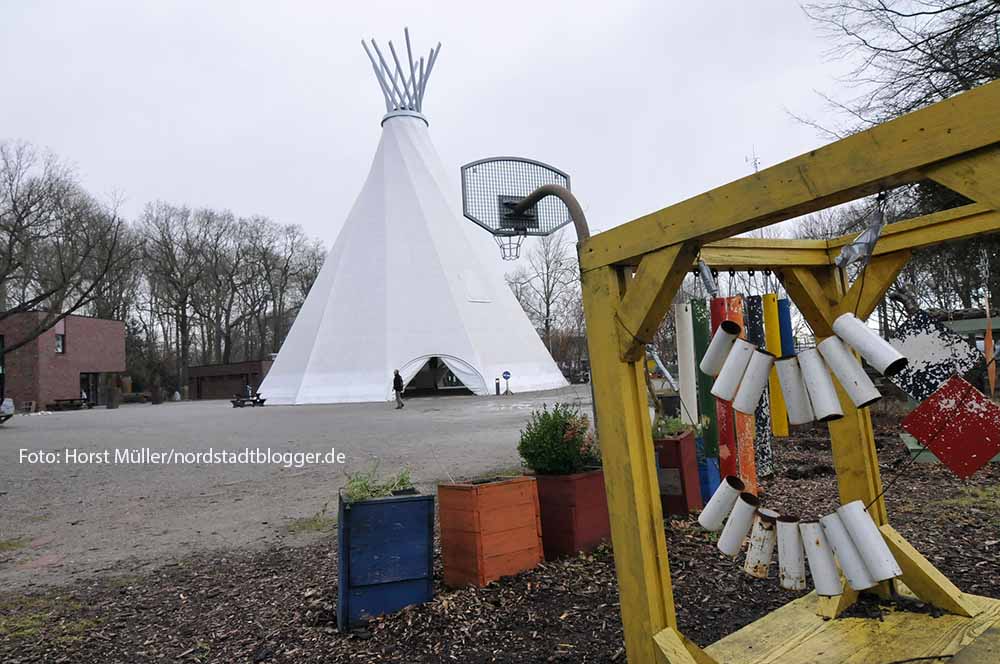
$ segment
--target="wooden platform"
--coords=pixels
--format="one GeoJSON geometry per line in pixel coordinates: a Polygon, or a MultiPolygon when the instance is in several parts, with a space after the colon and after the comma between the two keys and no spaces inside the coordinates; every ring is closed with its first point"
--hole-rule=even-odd
{"type": "Polygon", "coordinates": [[[945,664],[949,662],[1000,662],[996,639],[999,629],[983,634],[1000,621],[1000,600],[968,595],[983,607],[983,612],[970,619],[947,614],[936,619],[929,614],[900,611],[887,612],[883,620],[855,618],[825,620],[816,615],[818,597],[813,593],[788,604],[706,648],[706,652],[720,664],[885,664],[913,658],[940,655],[957,655],[965,649],[966,659],[927,659],[928,664],[945,664]]]}

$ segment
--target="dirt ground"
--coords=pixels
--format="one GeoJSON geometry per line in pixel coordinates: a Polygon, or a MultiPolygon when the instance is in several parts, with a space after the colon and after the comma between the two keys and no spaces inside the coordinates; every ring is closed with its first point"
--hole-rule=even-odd
{"type": "MultiPolygon", "coordinates": [[[[330,535],[304,548],[277,544],[266,548],[194,553],[146,573],[84,580],[35,594],[0,593],[0,660],[7,663],[280,662],[606,662],[625,661],[612,551],[605,549],[590,555],[557,561],[481,589],[447,590],[441,586],[440,559],[436,569],[435,600],[374,621],[367,628],[341,634],[335,627],[337,570],[335,537],[330,535]]],[[[893,525],[965,592],[1000,597],[1000,468],[995,464],[963,483],[941,465],[913,464],[886,495],[893,525]]],[[[666,528],[677,609],[682,631],[704,646],[798,596],[780,589],[775,578],[760,580],[743,575],[739,564],[719,554],[709,536],[691,519],[667,519],[666,528]]],[[[777,444],[777,474],[764,482],[764,505],[804,517],[825,514],[838,505],[826,430],[816,429],[777,444]]],[[[907,458],[894,421],[876,427],[884,480],[889,481],[907,458]]]]}

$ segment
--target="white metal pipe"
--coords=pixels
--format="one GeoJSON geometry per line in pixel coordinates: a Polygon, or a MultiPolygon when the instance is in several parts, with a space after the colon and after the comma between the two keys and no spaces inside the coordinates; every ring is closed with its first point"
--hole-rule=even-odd
{"type": "Polygon", "coordinates": [[[820,342],[817,347],[829,367],[856,407],[860,408],[868,406],[880,400],[881,396],[859,361],[843,342],[837,336],[831,336],[820,342]]]}
{"type": "Polygon", "coordinates": [[[843,593],[843,588],[830,545],[819,522],[811,521],[800,523],[799,527],[804,550],[808,561],[810,571],[816,590],[817,595],[826,596],[836,596],[843,593]]]}
{"type": "Polygon", "coordinates": [[[692,425],[698,424],[697,374],[692,314],[692,309],[689,303],[674,305],[678,377],[679,388],[678,393],[681,404],[680,415],[683,422],[692,425]]]}
{"type": "Polygon", "coordinates": [[[866,510],[862,501],[858,500],[847,504],[837,509],[840,519],[847,531],[850,535],[867,568],[876,581],[883,581],[900,576],[902,571],[885,541],[878,527],[866,510]]]}
{"type": "Polygon", "coordinates": [[[755,349],[754,345],[742,339],[736,339],[728,356],[711,389],[711,394],[725,401],[733,401],[750,360],[755,349]]]}
{"type": "Polygon", "coordinates": [[[799,425],[813,422],[816,418],[811,405],[797,357],[792,355],[775,360],[775,366],[785,403],[790,425],[799,425]]]}
{"type": "Polygon", "coordinates": [[[822,422],[843,418],[843,412],[828,368],[819,352],[814,348],[801,351],[797,356],[803,379],[816,419],[822,422]]]}
{"type": "Polygon", "coordinates": [[[751,415],[755,412],[764,390],[767,386],[770,372],[775,360],[774,355],[758,348],[752,355],[733,401],[733,409],[742,413],[751,415]]]}
{"type": "Polygon", "coordinates": [[[738,554],[753,524],[753,520],[759,505],[759,499],[754,494],[743,492],[738,497],[719,537],[717,544],[720,551],[729,556],[734,556],[738,554]]]}
{"type": "Polygon", "coordinates": [[[741,331],[740,325],[733,321],[725,320],[720,323],[699,365],[700,370],[707,375],[717,376],[723,367],[724,363],[741,331]]]}
{"type": "Polygon", "coordinates": [[[779,571],[779,581],[782,588],[793,590],[801,590],[806,588],[805,563],[802,539],[799,527],[799,520],[793,516],[780,516],[777,521],[777,540],[779,571]]]}
{"type": "Polygon", "coordinates": [[[698,520],[700,525],[708,531],[716,532],[722,529],[724,520],[728,516],[741,492],[746,488],[744,482],[736,476],[727,476],[722,481],[700,514],[698,520]]]}
{"type": "Polygon", "coordinates": [[[761,508],[757,512],[750,536],[746,559],[744,563],[744,571],[751,576],[767,579],[769,574],[769,566],[771,562],[776,541],[776,521],[778,517],[778,513],[772,510],[761,508]]]}
{"type": "Polygon", "coordinates": [[[856,351],[874,368],[881,374],[885,376],[890,376],[897,373],[907,366],[909,360],[894,347],[852,313],[847,312],[838,317],[833,323],[832,328],[835,334],[856,351]]]}
{"type": "Polygon", "coordinates": [[[831,546],[841,569],[851,588],[858,591],[873,587],[877,582],[872,576],[837,512],[821,517],[820,522],[831,546]]]}

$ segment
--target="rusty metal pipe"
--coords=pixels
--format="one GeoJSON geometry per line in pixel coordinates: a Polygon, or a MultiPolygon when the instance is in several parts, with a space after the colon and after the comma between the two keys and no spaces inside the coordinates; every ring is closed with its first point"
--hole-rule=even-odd
{"type": "Polygon", "coordinates": [[[590,237],[589,227],[583,210],[575,196],[566,188],[558,185],[548,184],[538,188],[510,209],[514,215],[522,215],[530,208],[548,196],[554,196],[560,199],[567,207],[576,231],[578,242],[582,242],[590,237]]]}

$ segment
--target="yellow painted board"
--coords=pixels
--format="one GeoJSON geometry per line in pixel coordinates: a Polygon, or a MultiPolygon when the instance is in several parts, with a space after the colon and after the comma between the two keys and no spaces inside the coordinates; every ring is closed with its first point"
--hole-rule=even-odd
{"type": "Polygon", "coordinates": [[[981,597],[974,597],[985,609],[973,619],[947,614],[934,619],[930,614],[902,611],[887,611],[882,620],[863,618],[844,618],[825,620],[816,613],[819,602],[816,594],[812,593],[782,607],[706,648],[705,652],[721,664],[880,664],[918,657],[955,654],[976,641],[978,637],[1000,621],[1000,600],[981,597]]]}
{"type": "MultiPolygon", "coordinates": [[[[777,437],[786,437],[790,434],[786,407],[776,369],[772,368],[769,378],[769,397],[772,432],[777,437]]],[[[765,332],[766,349],[777,357],[781,357],[781,336],[778,316],[777,295],[771,293],[762,295],[765,332]]]]}

